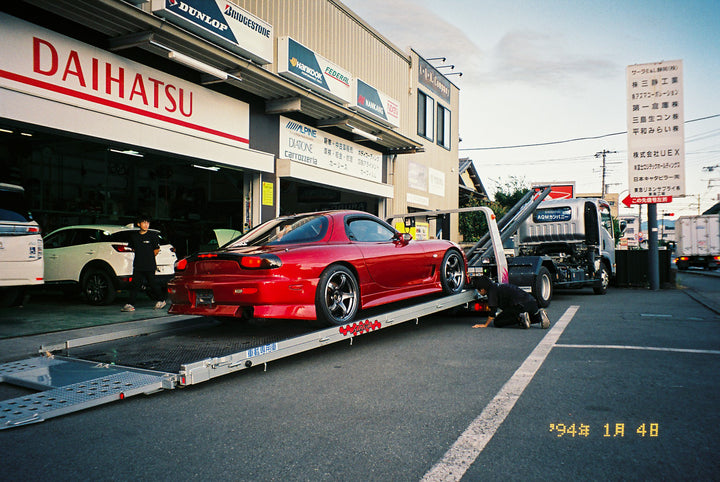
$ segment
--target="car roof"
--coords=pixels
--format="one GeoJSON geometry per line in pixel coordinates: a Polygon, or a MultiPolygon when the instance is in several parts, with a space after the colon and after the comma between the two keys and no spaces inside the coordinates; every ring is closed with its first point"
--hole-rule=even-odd
{"type": "MultiPolygon", "coordinates": [[[[73,229],[90,229],[106,231],[113,233],[121,231],[129,231],[138,230],[139,228],[135,227],[131,227],[120,225],[102,225],[98,224],[94,225],[86,224],[88,225],[73,225],[59,228],[53,231],[53,233],[64,230],[73,229]]],[[[159,231],[155,229],[151,229],[148,231],[159,232],[159,231]]]]}

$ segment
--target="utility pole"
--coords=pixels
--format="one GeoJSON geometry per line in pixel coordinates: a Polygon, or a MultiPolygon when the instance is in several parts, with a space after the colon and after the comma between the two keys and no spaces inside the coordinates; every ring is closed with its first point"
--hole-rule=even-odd
{"type": "Polygon", "coordinates": [[[601,151],[596,153],[594,157],[598,158],[602,155],[602,175],[601,198],[604,199],[606,191],[605,179],[606,177],[606,155],[612,153],[617,153],[617,151],[609,151],[604,149],[601,151]]]}

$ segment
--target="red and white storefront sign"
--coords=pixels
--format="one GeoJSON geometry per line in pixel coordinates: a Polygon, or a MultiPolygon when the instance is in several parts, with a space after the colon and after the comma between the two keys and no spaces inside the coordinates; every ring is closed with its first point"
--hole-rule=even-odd
{"type": "Polygon", "coordinates": [[[0,117],[7,118],[118,142],[206,159],[217,162],[269,172],[273,170],[272,156],[249,150],[249,105],[205,88],[13,17],[0,13],[0,26],[3,32],[3,53],[0,57],[0,117]],[[239,157],[238,148],[244,151],[239,157]]]}

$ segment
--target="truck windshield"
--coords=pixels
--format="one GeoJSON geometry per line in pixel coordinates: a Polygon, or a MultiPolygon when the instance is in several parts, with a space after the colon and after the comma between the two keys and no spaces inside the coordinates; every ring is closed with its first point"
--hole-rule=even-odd
{"type": "Polygon", "coordinates": [[[601,218],[602,226],[607,230],[610,235],[614,238],[614,232],[612,216],[608,208],[602,205],[600,209],[601,214],[601,218]]]}

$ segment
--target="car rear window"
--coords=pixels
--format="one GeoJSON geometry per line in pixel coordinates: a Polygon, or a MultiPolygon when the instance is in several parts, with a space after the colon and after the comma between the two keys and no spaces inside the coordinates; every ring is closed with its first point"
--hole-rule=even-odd
{"type": "Polygon", "coordinates": [[[328,226],[328,219],[323,215],[304,215],[277,219],[261,225],[256,229],[229,245],[229,247],[241,245],[257,246],[314,242],[323,239],[327,232],[328,226]]]}
{"type": "Polygon", "coordinates": [[[8,190],[4,189],[0,189],[0,221],[17,222],[27,222],[32,221],[32,216],[28,211],[24,195],[24,191],[12,189],[8,190]]]}

